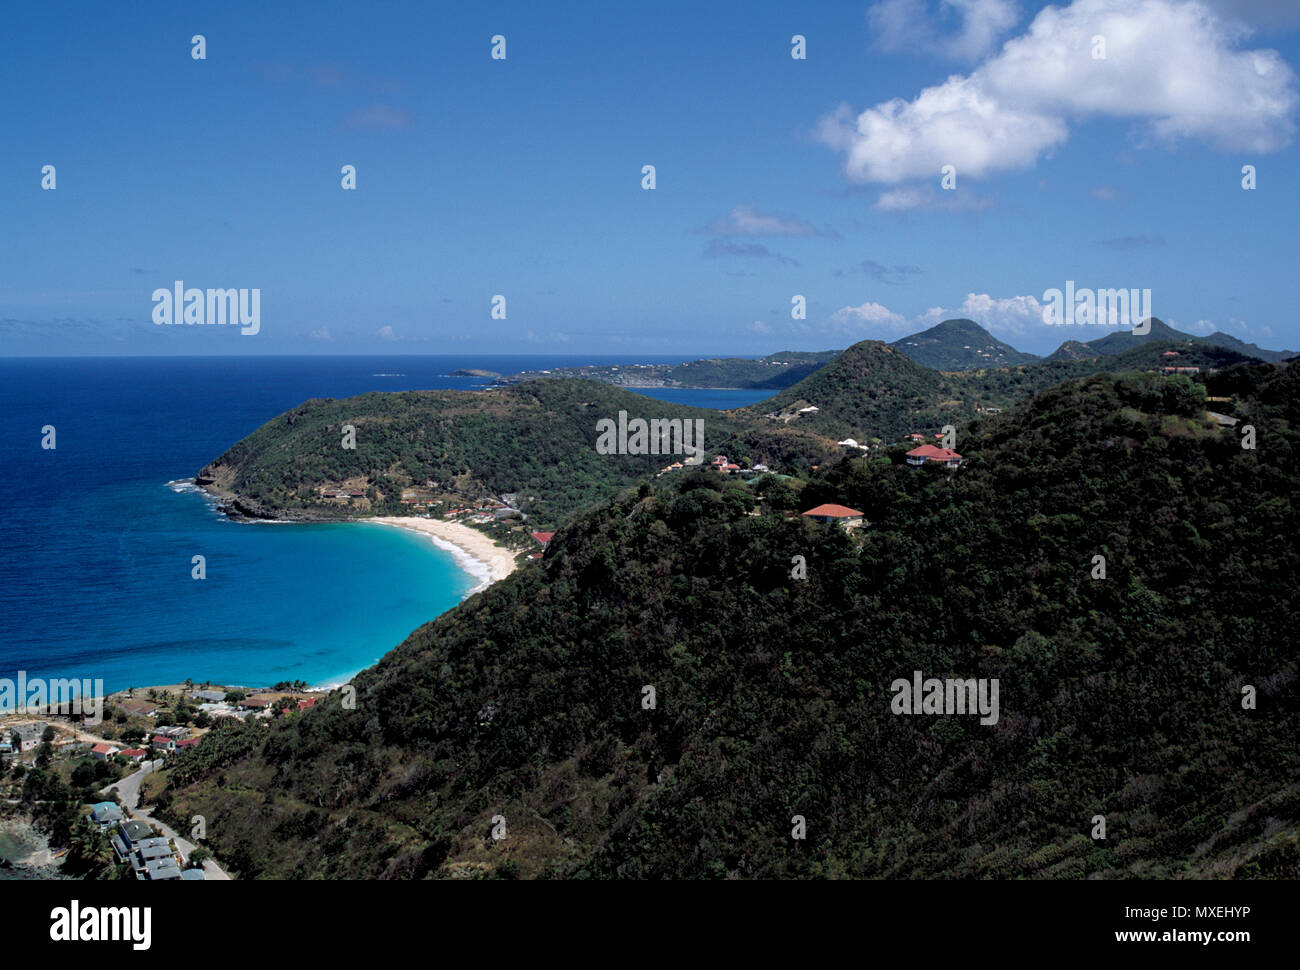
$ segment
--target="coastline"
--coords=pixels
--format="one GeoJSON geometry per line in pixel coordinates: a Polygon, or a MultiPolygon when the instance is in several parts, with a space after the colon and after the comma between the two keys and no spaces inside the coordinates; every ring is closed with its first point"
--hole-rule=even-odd
{"type": "MultiPolygon", "coordinates": [[[[452,555],[458,567],[475,579],[474,585],[461,597],[461,602],[509,575],[518,567],[514,553],[496,543],[486,535],[461,523],[413,516],[374,516],[334,519],[290,519],[270,518],[248,513],[239,507],[234,496],[220,492],[209,484],[199,485],[195,479],[179,479],[165,483],[173,492],[196,492],[217,512],[229,520],[242,523],[283,524],[324,524],[333,523],[362,524],[368,523],[401,529],[423,535],[436,546],[452,555]]],[[[365,665],[343,676],[333,675],[313,683],[311,690],[330,691],[349,682],[365,665]]],[[[381,659],[376,656],[369,666],[381,659]]]]}
{"type": "Polygon", "coordinates": [[[451,553],[459,566],[479,581],[463,598],[468,598],[509,575],[517,568],[514,554],[485,535],[463,524],[444,520],[413,517],[382,516],[350,520],[355,522],[376,524],[399,528],[426,536],[437,546],[451,553]]]}

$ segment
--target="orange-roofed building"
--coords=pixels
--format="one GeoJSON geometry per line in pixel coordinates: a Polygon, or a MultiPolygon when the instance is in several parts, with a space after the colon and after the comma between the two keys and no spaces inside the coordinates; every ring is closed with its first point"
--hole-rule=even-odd
{"type": "Polygon", "coordinates": [[[921,466],[931,461],[943,464],[953,468],[959,466],[963,457],[952,449],[940,448],[926,444],[907,452],[906,457],[907,464],[913,466],[921,466]]]}
{"type": "Polygon", "coordinates": [[[839,524],[847,528],[851,528],[863,523],[863,512],[837,504],[822,504],[801,514],[805,517],[809,517],[821,522],[839,524]]]}

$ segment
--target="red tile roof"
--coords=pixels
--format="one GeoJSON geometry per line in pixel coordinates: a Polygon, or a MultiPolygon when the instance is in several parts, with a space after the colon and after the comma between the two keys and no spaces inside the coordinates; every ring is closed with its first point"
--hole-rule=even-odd
{"type": "Polygon", "coordinates": [[[960,460],[962,456],[952,449],[940,448],[927,444],[907,452],[907,456],[924,458],[932,460],[945,461],[953,459],[960,460]]]}
{"type": "Polygon", "coordinates": [[[105,754],[112,752],[114,748],[111,744],[104,743],[94,745],[91,749],[92,753],[105,754]]]}
{"type": "Polygon", "coordinates": [[[805,516],[829,517],[836,518],[861,517],[864,513],[838,504],[822,504],[801,514],[805,516]]]}
{"type": "Polygon", "coordinates": [[[554,531],[549,531],[547,532],[532,532],[531,536],[542,545],[547,545],[554,535],[554,531]]]}
{"type": "Polygon", "coordinates": [[[300,699],[297,705],[299,710],[307,710],[314,706],[317,702],[319,698],[312,698],[300,699]]]}
{"type": "Polygon", "coordinates": [[[142,748],[131,748],[122,750],[119,754],[125,757],[137,757],[145,755],[147,752],[142,748]]]}

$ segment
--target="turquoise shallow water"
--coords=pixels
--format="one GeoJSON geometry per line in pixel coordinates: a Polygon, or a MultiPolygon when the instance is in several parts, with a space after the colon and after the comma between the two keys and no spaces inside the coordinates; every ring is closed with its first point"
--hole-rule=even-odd
{"type": "MultiPolygon", "coordinates": [[[[311,397],[344,397],[374,390],[482,386],[480,381],[444,376],[458,367],[505,371],[593,362],[594,358],[423,357],[419,358],[144,358],[0,360],[0,448],[7,470],[0,482],[0,678],[69,677],[103,681],[107,690],[192,679],[255,686],[299,678],[315,685],[335,683],[376,661],[418,627],[454,606],[478,581],[426,537],[374,524],[240,524],[222,517],[200,492],[167,484],[185,478],[269,419],[311,397]],[[41,428],[56,427],[57,449],[40,449],[41,428]],[[194,555],[206,556],[207,579],[191,579],[194,555]]],[[[753,392],[714,392],[708,403],[728,408],[749,402],[753,392]]],[[[703,404],[678,391],[673,400],[703,404]]]]}

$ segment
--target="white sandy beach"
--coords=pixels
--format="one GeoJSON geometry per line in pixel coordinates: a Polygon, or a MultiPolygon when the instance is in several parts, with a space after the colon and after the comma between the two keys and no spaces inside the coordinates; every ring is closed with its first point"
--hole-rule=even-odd
{"type": "Polygon", "coordinates": [[[471,595],[508,576],[516,567],[514,554],[493,542],[489,537],[463,524],[444,520],[413,517],[375,517],[362,520],[406,529],[426,535],[438,546],[452,553],[460,565],[480,581],[466,595],[471,595]]]}

